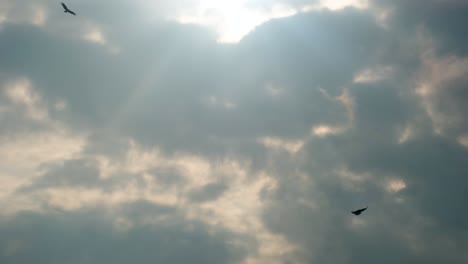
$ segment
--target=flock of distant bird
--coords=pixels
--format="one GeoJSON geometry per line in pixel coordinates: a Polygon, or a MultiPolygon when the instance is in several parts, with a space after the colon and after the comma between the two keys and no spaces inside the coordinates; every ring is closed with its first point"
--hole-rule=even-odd
{"type": "MultiPolygon", "coordinates": [[[[68,13],[76,16],[76,13],[72,11],[62,2],[61,3],[61,4],[64,10],[64,13],[68,13]]],[[[364,208],[360,209],[350,212],[355,215],[359,215],[367,209],[368,207],[367,206],[364,208]]]]}

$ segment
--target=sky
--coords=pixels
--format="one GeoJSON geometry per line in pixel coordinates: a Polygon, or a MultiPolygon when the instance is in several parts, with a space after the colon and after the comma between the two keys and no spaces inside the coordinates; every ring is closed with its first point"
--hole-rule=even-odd
{"type": "Polygon", "coordinates": [[[468,263],[468,115],[468,2],[464,0],[160,0],[108,1],[70,0],[65,3],[78,15],[65,14],[58,0],[1,0],[0,11],[0,264],[50,264],[61,263],[270,264],[468,263]],[[358,217],[349,212],[367,206],[368,210],[358,217]]]}

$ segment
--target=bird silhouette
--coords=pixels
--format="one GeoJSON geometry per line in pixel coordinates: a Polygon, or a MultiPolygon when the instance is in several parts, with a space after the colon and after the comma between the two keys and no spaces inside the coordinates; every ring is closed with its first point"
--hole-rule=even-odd
{"type": "Polygon", "coordinates": [[[61,4],[64,9],[65,14],[66,13],[69,13],[76,16],[76,15],[77,14],[72,11],[62,2],[61,4]]]}
{"type": "Polygon", "coordinates": [[[355,215],[359,215],[369,207],[366,206],[365,208],[360,209],[350,212],[355,215]]]}

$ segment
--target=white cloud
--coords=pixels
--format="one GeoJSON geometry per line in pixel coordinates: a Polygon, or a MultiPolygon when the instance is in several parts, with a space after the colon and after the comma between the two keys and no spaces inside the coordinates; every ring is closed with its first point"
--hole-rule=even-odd
{"type": "Polygon", "coordinates": [[[350,170],[350,169],[346,167],[342,167],[334,170],[334,174],[337,175],[340,180],[343,187],[344,188],[349,191],[356,192],[361,192],[363,191],[363,187],[365,183],[372,180],[373,178],[371,174],[366,172],[367,173],[357,173],[350,170]]]}
{"type": "Polygon", "coordinates": [[[119,54],[122,50],[117,46],[109,41],[102,29],[101,29],[97,26],[90,23],[86,23],[88,24],[85,28],[82,37],[84,40],[101,46],[106,48],[106,50],[110,52],[112,54],[119,54]]]}
{"type": "Polygon", "coordinates": [[[402,144],[406,142],[412,138],[414,133],[410,126],[406,126],[399,134],[398,140],[398,144],[402,144]]]}
{"type": "Polygon", "coordinates": [[[377,22],[379,26],[386,30],[388,30],[390,27],[389,22],[392,17],[394,11],[392,9],[388,8],[374,8],[374,15],[377,22]]]}
{"type": "Polygon", "coordinates": [[[301,150],[305,142],[301,140],[286,140],[276,137],[263,137],[258,139],[258,142],[264,146],[271,149],[282,150],[289,152],[290,154],[294,154],[301,150]]]}
{"type": "Polygon", "coordinates": [[[346,110],[347,116],[348,114],[348,119],[347,123],[338,125],[323,124],[315,125],[311,128],[311,135],[318,137],[326,137],[332,135],[338,135],[344,133],[353,126],[354,116],[355,100],[350,94],[348,89],[344,88],[339,96],[334,97],[329,94],[325,89],[319,88],[320,93],[327,99],[333,103],[338,103],[342,105],[346,110]]]}
{"type": "Polygon", "coordinates": [[[368,8],[369,4],[369,0],[321,0],[320,3],[321,6],[328,8],[332,10],[337,10],[342,9],[348,7],[352,7],[360,9],[364,9],[368,8]]]}
{"type": "Polygon", "coordinates": [[[315,136],[320,137],[324,137],[332,135],[337,135],[342,133],[346,130],[344,128],[340,127],[336,127],[325,125],[317,125],[319,126],[314,126],[311,131],[311,133],[315,136]]]}
{"type": "Polygon", "coordinates": [[[355,101],[353,97],[350,94],[348,89],[343,89],[343,90],[340,96],[339,96],[335,99],[342,104],[347,110],[348,115],[349,119],[349,126],[351,126],[353,121],[354,121],[354,115],[355,101]]]}
{"type": "Polygon", "coordinates": [[[91,30],[84,35],[84,39],[94,43],[102,45],[106,45],[107,41],[104,36],[102,32],[96,28],[95,28],[91,30]]]}
{"type": "Polygon", "coordinates": [[[51,162],[71,159],[75,154],[80,152],[84,145],[84,140],[82,137],[69,135],[67,131],[53,129],[43,132],[19,133],[14,136],[4,136],[0,137],[0,143],[2,147],[0,151],[0,155],[5,166],[9,167],[14,166],[25,169],[30,170],[38,169],[41,164],[45,164],[51,162]]]}
{"type": "Polygon", "coordinates": [[[342,168],[335,170],[335,173],[341,178],[351,182],[357,182],[355,183],[362,182],[369,180],[372,177],[368,174],[365,174],[352,172],[352,171],[347,168],[342,168]]]}
{"type": "MultiPolygon", "coordinates": [[[[181,153],[172,155],[165,154],[156,148],[146,149],[133,141],[129,141],[128,148],[124,156],[119,157],[102,154],[86,156],[81,152],[81,158],[89,159],[89,164],[99,164],[99,168],[105,170],[100,173],[106,177],[95,180],[103,180],[118,176],[123,182],[109,190],[105,190],[98,186],[94,187],[65,186],[44,188],[25,195],[20,195],[10,192],[9,201],[15,201],[9,205],[10,213],[33,208],[37,211],[50,207],[67,211],[75,211],[86,208],[102,208],[115,209],[136,201],[144,201],[161,206],[174,207],[188,219],[201,221],[214,228],[219,228],[256,239],[260,250],[247,258],[246,263],[281,263],[281,257],[296,250],[296,246],[287,241],[285,237],[271,232],[262,221],[262,212],[268,203],[264,194],[276,192],[277,182],[273,177],[262,171],[254,172],[248,169],[248,164],[232,159],[212,161],[201,156],[181,153]],[[217,181],[226,181],[227,189],[218,197],[209,201],[198,202],[191,199],[191,193],[217,181]],[[159,172],[168,171],[176,171],[183,179],[175,185],[168,185],[159,180],[159,172]],[[136,183],[143,180],[143,185],[136,183]]],[[[73,151],[60,153],[57,149],[50,149],[52,143],[48,142],[51,153],[43,153],[43,149],[39,146],[34,161],[38,157],[48,157],[47,161],[56,160],[65,160],[80,152],[81,146],[77,144],[73,151]]],[[[119,214],[117,210],[110,210],[116,212],[113,225],[120,232],[129,231],[134,225],[131,219],[119,214]]],[[[146,224],[155,224],[170,220],[170,218],[161,218],[153,219],[147,218],[146,224]]],[[[46,161],[38,160],[31,165],[30,170],[35,168],[46,161]]],[[[242,241],[234,237],[231,242],[242,246],[242,241]]],[[[32,143],[24,141],[26,147],[32,143]]],[[[34,184],[34,180],[30,180],[27,184],[34,184]]],[[[10,157],[23,158],[14,155],[10,157]]],[[[60,143],[62,147],[67,144],[60,143]]]]}
{"type": "Polygon", "coordinates": [[[7,18],[5,14],[1,13],[0,14],[0,30],[2,29],[2,25],[6,20],[7,18]]]}
{"type": "Polygon", "coordinates": [[[45,27],[48,19],[48,15],[46,7],[42,4],[34,1],[29,2],[25,2],[17,4],[20,1],[4,0],[0,4],[0,27],[6,23],[22,24],[24,23],[33,25],[39,27],[45,27]]]}
{"type": "Polygon", "coordinates": [[[304,11],[316,10],[327,9],[331,10],[336,11],[349,7],[353,7],[359,9],[367,9],[369,6],[369,1],[367,0],[320,0],[319,2],[315,4],[309,5],[303,8],[304,11]]]}
{"type": "Polygon", "coordinates": [[[348,116],[348,123],[345,127],[351,127],[353,124],[354,118],[355,99],[351,96],[348,88],[343,88],[341,94],[338,96],[334,97],[329,94],[326,90],[320,87],[319,88],[320,93],[324,96],[324,97],[332,102],[337,102],[341,104],[346,108],[348,116]]]}
{"type": "Polygon", "coordinates": [[[393,180],[389,180],[386,186],[387,191],[392,193],[396,193],[406,188],[407,186],[405,182],[403,180],[399,179],[391,179],[393,180]]]}
{"type": "Polygon", "coordinates": [[[34,15],[32,19],[32,23],[37,26],[44,27],[47,21],[47,13],[45,9],[41,7],[39,7],[34,11],[34,15]]]}
{"type": "Polygon", "coordinates": [[[33,91],[32,86],[29,80],[25,78],[23,78],[10,83],[7,85],[5,90],[6,96],[10,99],[12,103],[20,105],[25,107],[28,117],[32,119],[38,121],[42,121],[44,122],[49,120],[47,109],[43,106],[42,100],[38,94],[33,91]]]}
{"type": "Polygon", "coordinates": [[[385,66],[379,67],[375,66],[377,67],[366,69],[360,72],[355,76],[354,81],[356,83],[372,83],[377,82],[388,79],[392,74],[394,69],[390,66],[385,66]]]}
{"type": "Polygon", "coordinates": [[[16,119],[19,124],[27,125],[32,120],[45,126],[42,130],[19,129],[11,133],[0,134],[0,198],[3,210],[0,214],[5,215],[11,215],[22,210],[39,210],[39,205],[34,201],[35,197],[24,195],[14,195],[17,189],[33,183],[34,179],[44,172],[44,166],[65,161],[76,157],[82,150],[86,142],[85,136],[71,132],[60,122],[51,119],[48,114],[48,106],[42,99],[28,79],[22,78],[8,83],[4,88],[4,93],[10,105],[9,111],[4,114],[16,119]],[[27,119],[17,118],[23,114],[26,114],[27,119]]]}
{"type": "Polygon", "coordinates": [[[468,135],[463,135],[459,137],[458,136],[458,140],[459,144],[460,144],[468,148],[468,135]]]}
{"type": "Polygon", "coordinates": [[[454,56],[439,57],[435,55],[432,47],[428,43],[429,47],[422,57],[424,67],[421,71],[420,75],[420,79],[416,90],[416,94],[421,97],[423,106],[432,121],[434,131],[438,134],[443,134],[446,129],[457,127],[463,119],[463,113],[458,113],[451,111],[448,112],[444,109],[437,106],[440,97],[445,93],[449,93],[452,86],[447,84],[454,81],[460,80],[468,75],[468,58],[462,58],[454,56]]]}

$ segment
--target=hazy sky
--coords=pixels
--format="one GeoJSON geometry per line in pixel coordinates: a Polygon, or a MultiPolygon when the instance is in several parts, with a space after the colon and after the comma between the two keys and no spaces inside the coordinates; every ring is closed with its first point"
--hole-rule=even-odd
{"type": "Polygon", "coordinates": [[[464,0],[307,0],[115,0],[111,1],[73,0],[65,2],[78,16],[63,13],[59,0],[0,0],[0,264],[122,264],[126,263],[197,264],[339,264],[410,263],[415,264],[468,263],[468,2],[464,0]],[[370,206],[361,216],[351,215],[350,210],[370,206]]]}

